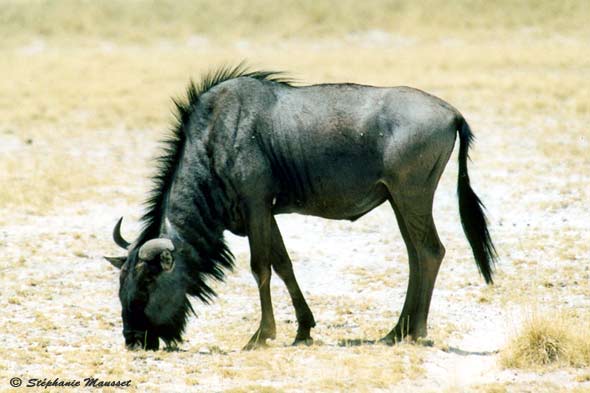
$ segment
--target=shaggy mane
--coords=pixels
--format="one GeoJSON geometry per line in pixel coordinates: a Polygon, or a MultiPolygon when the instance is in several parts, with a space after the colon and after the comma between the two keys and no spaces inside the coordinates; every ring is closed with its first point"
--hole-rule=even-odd
{"type": "MultiPolygon", "coordinates": [[[[186,129],[192,114],[199,101],[200,96],[219,84],[232,79],[244,77],[290,85],[292,81],[283,77],[284,73],[269,71],[249,71],[242,63],[234,67],[222,67],[208,73],[196,84],[191,80],[186,90],[186,99],[172,99],[175,107],[174,116],[175,120],[168,135],[161,141],[162,149],[160,156],[156,158],[157,167],[152,179],[153,186],[145,203],[145,212],[141,219],[142,223],[142,230],[137,242],[137,247],[149,240],[158,236],[165,207],[165,202],[181,160],[186,141],[188,137],[186,129]]],[[[190,294],[208,302],[216,293],[206,284],[204,275],[211,276],[218,280],[222,280],[224,275],[224,269],[231,269],[233,265],[233,256],[222,238],[218,239],[212,238],[210,234],[203,233],[203,238],[209,242],[205,250],[198,250],[204,254],[204,265],[199,266],[199,270],[190,272],[198,275],[191,277],[196,285],[190,294]]],[[[191,266],[190,270],[196,269],[191,266]]]]}

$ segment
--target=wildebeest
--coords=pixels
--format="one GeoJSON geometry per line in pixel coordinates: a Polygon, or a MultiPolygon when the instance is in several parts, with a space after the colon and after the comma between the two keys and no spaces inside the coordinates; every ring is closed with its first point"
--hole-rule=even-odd
{"type": "Polygon", "coordinates": [[[384,88],[352,84],[323,84],[297,87],[276,72],[249,72],[240,66],[211,72],[197,85],[190,83],[186,100],[175,100],[177,121],[165,146],[139,237],[130,245],[120,234],[121,219],[112,233],[116,243],[128,251],[124,257],[108,258],[111,263],[121,269],[119,295],[122,306],[123,334],[128,348],[158,349],[160,337],[169,346],[181,341],[188,315],[193,312],[188,295],[207,302],[215,295],[206,280],[223,278],[225,269],[233,267],[233,257],[223,238],[224,229],[249,238],[251,269],[258,286],[261,305],[261,323],[245,348],[257,348],[276,336],[270,289],[271,267],[285,283],[292,300],[298,323],[295,344],[312,342],[310,331],[315,325],[314,317],[298,285],[274,215],[292,213],[354,221],[386,201],[391,204],[408,252],[410,275],[405,302],[397,324],[381,341],[391,344],[407,336],[414,338],[426,336],[429,306],[435,281],[445,250],[438,237],[432,215],[433,195],[454,146],[457,132],[460,140],[458,190],[460,218],[478,267],[486,282],[491,283],[496,253],[488,231],[482,203],[471,188],[467,169],[468,151],[473,135],[463,116],[447,102],[421,91],[407,87],[384,88]]]}

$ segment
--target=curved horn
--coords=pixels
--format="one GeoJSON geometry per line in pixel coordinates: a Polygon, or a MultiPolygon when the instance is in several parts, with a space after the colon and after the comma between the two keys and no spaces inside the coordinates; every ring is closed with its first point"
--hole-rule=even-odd
{"type": "Polygon", "coordinates": [[[174,250],[174,246],[171,240],[166,238],[156,238],[148,241],[141,246],[138,252],[139,259],[146,261],[152,261],[156,256],[160,255],[164,250],[172,251],[174,250]]]}
{"type": "Polygon", "coordinates": [[[113,239],[116,244],[122,248],[127,249],[128,249],[130,243],[128,242],[122,237],[121,232],[121,226],[123,218],[122,216],[118,221],[114,228],[113,233],[113,239]]]}

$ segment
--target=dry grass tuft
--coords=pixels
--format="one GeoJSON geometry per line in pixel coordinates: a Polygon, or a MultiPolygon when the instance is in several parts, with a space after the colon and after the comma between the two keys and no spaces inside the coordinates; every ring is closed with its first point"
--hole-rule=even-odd
{"type": "Polygon", "coordinates": [[[0,33],[3,37],[3,44],[28,42],[32,35],[48,39],[125,41],[133,43],[175,39],[184,40],[206,36],[224,40],[251,38],[259,39],[312,38],[349,34],[372,30],[435,37],[446,34],[524,30],[531,34],[545,35],[547,30],[564,34],[583,34],[588,32],[586,17],[589,7],[588,2],[576,0],[551,1],[547,0],[522,0],[518,2],[503,0],[493,2],[466,0],[450,2],[439,0],[427,0],[420,2],[381,0],[373,0],[368,7],[354,0],[326,1],[304,0],[290,0],[279,2],[268,0],[255,0],[247,2],[235,0],[224,1],[222,6],[211,0],[184,2],[169,0],[154,1],[136,0],[132,1],[108,0],[97,2],[82,2],[73,0],[33,2],[4,1],[0,10],[0,33]],[[150,25],[150,30],[136,27],[150,25]]]}
{"type": "Polygon", "coordinates": [[[522,329],[512,340],[501,354],[500,361],[503,366],[509,368],[531,368],[554,365],[563,366],[585,367],[590,366],[590,333],[582,326],[587,326],[590,321],[582,319],[570,314],[561,313],[553,314],[541,314],[536,312],[526,320],[522,329]]]}

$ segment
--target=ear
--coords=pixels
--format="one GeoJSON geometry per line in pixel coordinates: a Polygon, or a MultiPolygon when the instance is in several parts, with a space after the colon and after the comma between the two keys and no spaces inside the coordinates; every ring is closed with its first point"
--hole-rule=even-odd
{"type": "Polygon", "coordinates": [[[104,258],[109,262],[115,267],[119,269],[121,269],[122,266],[125,262],[127,258],[128,257],[109,257],[105,256],[104,258]]]}
{"type": "Polygon", "coordinates": [[[160,262],[162,269],[162,271],[166,272],[170,272],[174,269],[175,265],[174,258],[170,250],[163,250],[161,254],[160,255],[160,262]]]}

